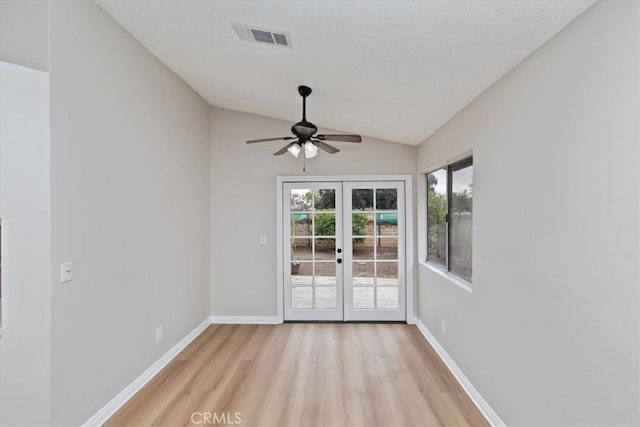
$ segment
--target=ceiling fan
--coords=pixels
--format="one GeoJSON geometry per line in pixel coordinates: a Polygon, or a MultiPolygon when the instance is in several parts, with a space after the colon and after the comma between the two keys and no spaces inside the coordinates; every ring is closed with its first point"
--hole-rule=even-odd
{"type": "Polygon", "coordinates": [[[360,135],[316,134],[318,130],[314,124],[306,120],[306,98],[311,94],[312,89],[306,86],[302,85],[298,87],[298,93],[303,97],[303,113],[302,120],[291,127],[291,131],[294,136],[268,138],[246,141],[247,144],[257,143],[271,141],[292,141],[281,149],[273,154],[277,156],[288,152],[296,158],[299,156],[300,152],[304,150],[305,159],[316,157],[319,148],[331,154],[335,154],[341,150],[324,142],[325,141],[339,141],[346,142],[359,143],[363,140],[360,135]]]}

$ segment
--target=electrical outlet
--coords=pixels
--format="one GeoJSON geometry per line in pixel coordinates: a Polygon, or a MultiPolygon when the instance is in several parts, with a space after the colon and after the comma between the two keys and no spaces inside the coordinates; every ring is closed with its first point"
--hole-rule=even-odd
{"type": "Polygon", "coordinates": [[[443,335],[446,335],[446,322],[445,320],[441,320],[441,330],[443,335]]]}
{"type": "Polygon", "coordinates": [[[156,342],[160,342],[163,338],[163,327],[161,326],[156,329],[156,342]]]}

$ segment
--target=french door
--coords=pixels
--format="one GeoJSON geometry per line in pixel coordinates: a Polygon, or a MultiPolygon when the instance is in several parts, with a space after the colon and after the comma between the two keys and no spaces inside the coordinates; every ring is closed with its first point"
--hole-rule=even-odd
{"type": "Polygon", "coordinates": [[[319,182],[285,183],[283,188],[284,280],[284,320],[349,321],[406,320],[405,251],[405,218],[404,183],[400,181],[376,182],[319,182]]]}
{"type": "Polygon", "coordinates": [[[302,183],[284,183],[284,249],[285,270],[284,320],[343,320],[343,276],[342,271],[343,257],[342,184],[335,182],[302,183]]]}

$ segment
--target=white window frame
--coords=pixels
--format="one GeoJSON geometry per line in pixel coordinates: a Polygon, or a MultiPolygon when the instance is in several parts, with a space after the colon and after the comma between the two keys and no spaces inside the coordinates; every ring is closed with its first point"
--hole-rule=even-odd
{"type": "MultiPolygon", "coordinates": [[[[475,160],[472,150],[468,150],[444,162],[435,164],[419,171],[417,180],[418,202],[417,210],[418,220],[418,249],[419,265],[425,267],[463,289],[471,293],[473,293],[472,282],[454,273],[449,270],[449,232],[448,228],[449,224],[447,221],[446,263],[444,266],[428,260],[427,229],[427,175],[441,169],[447,170],[447,180],[450,180],[449,166],[468,158],[472,158],[472,165],[474,165],[474,179],[475,177],[475,160]]],[[[447,181],[447,214],[449,214],[449,197],[450,183],[447,181]]],[[[472,248],[474,244],[474,240],[472,236],[472,248]]]]}

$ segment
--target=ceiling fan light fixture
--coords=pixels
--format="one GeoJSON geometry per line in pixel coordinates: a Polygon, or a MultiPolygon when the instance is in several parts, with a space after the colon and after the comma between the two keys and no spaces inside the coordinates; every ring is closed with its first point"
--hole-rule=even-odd
{"type": "Polygon", "coordinates": [[[318,154],[318,149],[312,142],[308,141],[304,144],[305,152],[305,157],[309,159],[314,157],[318,154]]]}
{"type": "Polygon", "coordinates": [[[296,144],[290,146],[287,150],[293,157],[297,158],[301,150],[301,149],[300,145],[296,143],[296,144]]]}

